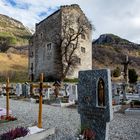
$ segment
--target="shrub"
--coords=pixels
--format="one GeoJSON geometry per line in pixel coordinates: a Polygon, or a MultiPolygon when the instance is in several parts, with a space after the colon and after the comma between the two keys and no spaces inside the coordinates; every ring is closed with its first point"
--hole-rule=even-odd
{"type": "Polygon", "coordinates": [[[3,133],[0,137],[1,140],[13,140],[17,138],[26,136],[28,134],[29,130],[30,129],[22,127],[18,127],[14,129],[13,129],[6,133],[3,133]]]}
{"type": "Polygon", "coordinates": [[[51,82],[60,81],[57,77],[56,79],[56,76],[50,75],[46,77],[45,81],[47,82],[51,82]]]}
{"type": "Polygon", "coordinates": [[[121,71],[119,67],[116,67],[116,69],[114,69],[113,74],[114,77],[119,77],[121,73],[121,71]]]}
{"type": "Polygon", "coordinates": [[[140,101],[138,100],[133,100],[131,101],[135,104],[133,105],[140,105],[140,101]]]}
{"type": "Polygon", "coordinates": [[[7,78],[8,76],[9,78],[11,83],[12,82],[23,82],[28,81],[28,73],[23,71],[16,71],[8,70],[10,71],[6,71],[0,72],[0,82],[2,82],[6,80],[7,78]]]}
{"type": "Polygon", "coordinates": [[[64,82],[77,83],[78,82],[78,78],[70,79],[66,78],[65,77],[64,82]]]}
{"type": "Polygon", "coordinates": [[[132,83],[136,83],[136,82],[138,78],[138,76],[135,70],[136,69],[129,69],[128,75],[129,77],[129,82],[132,83]]]}

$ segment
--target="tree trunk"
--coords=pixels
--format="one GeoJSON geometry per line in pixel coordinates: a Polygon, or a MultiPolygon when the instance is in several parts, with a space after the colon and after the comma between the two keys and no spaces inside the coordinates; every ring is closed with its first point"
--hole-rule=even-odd
{"type": "Polygon", "coordinates": [[[70,65],[68,65],[62,75],[61,79],[62,83],[64,80],[65,79],[70,67],[70,65]]]}

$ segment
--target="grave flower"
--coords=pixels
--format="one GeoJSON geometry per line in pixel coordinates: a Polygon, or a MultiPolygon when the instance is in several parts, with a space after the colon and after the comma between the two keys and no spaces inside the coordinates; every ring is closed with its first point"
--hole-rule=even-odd
{"type": "Polygon", "coordinates": [[[83,131],[83,135],[85,140],[95,140],[96,132],[89,128],[88,128],[83,131]]]}
{"type": "Polygon", "coordinates": [[[22,127],[18,127],[16,128],[11,130],[7,132],[2,134],[0,137],[1,140],[12,140],[17,138],[26,136],[29,132],[29,129],[27,128],[22,127]]]}

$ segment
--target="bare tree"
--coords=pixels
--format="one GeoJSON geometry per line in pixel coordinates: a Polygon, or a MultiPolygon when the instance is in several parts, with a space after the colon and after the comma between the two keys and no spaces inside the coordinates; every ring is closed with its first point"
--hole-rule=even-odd
{"type": "Polygon", "coordinates": [[[88,32],[92,27],[90,23],[85,16],[81,15],[82,16],[75,16],[71,14],[63,14],[62,19],[61,32],[58,34],[57,32],[55,39],[55,43],[57,47],[58,49],[59,47],[59,57],[61,58],[62,64],[62,75],[61,80],[63,81],[67,74],[71,74],[78,65],[79,64],[78,59],[79,57],[77,53],[79,47],[80,39],[81,36],[87,34],[88,32]]]}

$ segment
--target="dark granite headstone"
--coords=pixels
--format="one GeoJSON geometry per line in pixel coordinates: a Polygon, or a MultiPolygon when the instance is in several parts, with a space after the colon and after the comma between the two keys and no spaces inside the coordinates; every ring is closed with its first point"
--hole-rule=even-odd
{"type": "Polygon", "coordinates": [[[107,140],[108,138],[108,127],[109,123],[113,117],[112,108],[112,102],[111,83],[110,70],[108,69],[103,69],[101,70],[96,70],[80,71],[79,74],[78,93],[78,112],[80,113],[81,123],[81,127],[82,131],[91,129],[95,135],[95,140],[107,140]]]}
{"type": "Polygon", "coordinates": [[[30,85],[28,83],[24,83],[23,85],[22,83],[22,94],[25,98],[26,97],[30,94],[30,85]]]}

